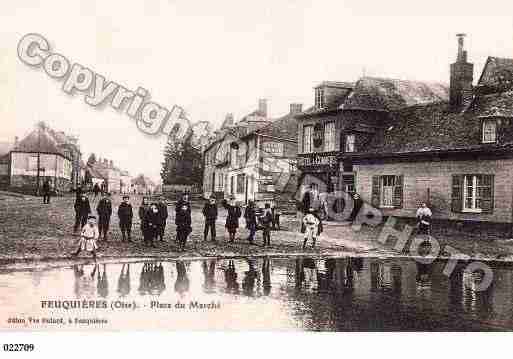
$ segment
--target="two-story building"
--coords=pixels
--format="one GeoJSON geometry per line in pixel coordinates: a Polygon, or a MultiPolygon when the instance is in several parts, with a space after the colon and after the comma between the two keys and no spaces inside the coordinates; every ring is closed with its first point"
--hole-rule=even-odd
{"type": "Polygon", "coordinates": [[[258,206],[262,207],[266,203],[277,204],[281,202],[293,201],[297,183],[296,159],[297,149],[297,124],[294,116],[302,111],[302,104],[291,104],[289,113],[247,133],[234,141],[230,145],[230,160],[227,175],[226,190],[241,203],[246,203],[250,200],[255,201],[258,206]]]}
{"type": "Polygon", "coordinates": [[[441,84],[372,77],[362,77],[356,83],[336,82],[323,82],[315,88],[315,106],[296,116],[298,124],[298,167],[301,172],[300,185],[306,187],[314,182],[318,184],[320,192],[330,192],[338,190],[349,192],[355,192],[358,175],[349,156],[344,155],[364,150],[375,133],[390,124],[390,112],[407,106],[447,99],[448,93],[447,87],[441,84]]]}
{"type": "Polygon", "coordinates": [[[46,181],[50,182],[53,189],[61,193],[70,191],[73,185],[72,180],[72,173],[73,159],[69,151],[64,148],[54,136],[55,131],[51,130],[45,123],[40,122],[33,131],[19,141],[17,141],[9,148],[9,152],[3,155],[1,159],[0,182],[3,188],[33,194],[38,192],[46,181]]]}
{"type": "Polygon", "coordinates": [[[349,159],[358,175],[356,190],[362,198],[383,211],[385,216],[414,217],[420,202],[426,202],[431,207],[435,219],[467,224],[462,226],[472,231],[475,227],[471,224],[494,223],[504,224],[508,234],[513,220],[513,101],[513,59],[488,58],[477,85],[473,87],[473,64],[468,62],[463,43],[463,35],[459,35],[459,45],[455,63],[450,66],[450,95],[448,100],[410,106],[391,112],[388,124],[375,132],[365,147],[342,155],[343,160],[349,159]]]}

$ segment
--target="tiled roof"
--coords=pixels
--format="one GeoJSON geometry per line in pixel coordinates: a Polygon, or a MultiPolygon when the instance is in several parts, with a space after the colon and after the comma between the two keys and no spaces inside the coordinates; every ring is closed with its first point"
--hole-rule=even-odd
{"type": "Polygon", "coordinates": [[[45,127],[39,127],[34,130],[27,136],[20,141],[13,149],[14,151],[29,152],[37,152],[52,153],[64,155],[64,153],[58,144],[56,140],[52,135],[49,130],[45,127]]]}
{"type": "Polygon", "coordinates": [[[510,79],[510,81],[513,80],[513,59],[508,58],[488,57],[479,80],[478,82],[478,86],[493,86],[497,85],[499,80],[506,80],[505,77],[510,79]]]}
{"type": "Polygon", "coordinates": [[[274,120],[269,124],[261,128],[254,131],[254,133],[286,139],[294,141],[297,141],[297,137],[298,129],[297,121],[294,114],[288,114],[274,120]]]}
{"type": "Polygon", "coordinates": [[[363,153],[356,153],[348,156],[362,157],[371,154],[379,155],[386,154],[404,154],[416,152],[472,150],[484,148],[490,149],[508,147],[513,144],[513,90],[505,93],[480,96],[475,100],[473,106],[464,113],[451,111],[448,101],[408,107],[393,113],[393,123],[389,126],[378,131],[373,137],[363,153]],[[498,128],[499,138],[498,145],[482,144],[482,138],[481,125],[483,117],[500,116],[506,117],[500,123],[498,128]]]}
{"type": "Polygon", "coordinates": [[[341,106],[342,109],[356,109],[375,110],[392,111],[409,106],[448,100],[449,89],[446,85],[437,83],[430,83],[415,81],[370,77],[363,77],[357,82],[353,91],[341,106]]]}

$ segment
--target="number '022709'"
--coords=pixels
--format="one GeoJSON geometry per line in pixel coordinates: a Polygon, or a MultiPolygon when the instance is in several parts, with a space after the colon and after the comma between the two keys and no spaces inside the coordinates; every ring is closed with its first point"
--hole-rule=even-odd
{"type": "Polygon", "coordinates": [[[3,344],[3,349],[4,351],[13,352],[20,351],[29,352],[34,350],[35,348],[34,344],[3,344]]]}

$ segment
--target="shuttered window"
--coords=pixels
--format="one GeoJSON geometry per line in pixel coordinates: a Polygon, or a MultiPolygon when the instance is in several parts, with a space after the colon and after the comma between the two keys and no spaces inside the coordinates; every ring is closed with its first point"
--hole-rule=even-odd
{"type": "Polygon", "coordinates": [[[453,175],[452,182],[452,199],[451,208],[453,212],[487,213],[492,213],[494,205],[493,203],[494,191],[494,175],[472,174],[461,174],[459,175],[453,175]]]}
{"type": "Polygon", "coordinates": [[[497,140],[497,121],[495,120],[487,120],[483,121],[483,127],[482,131],[483,135],[483,140],[482,138],[483,143],[495,143],[497,140]]]}
{"type": "Polygon", "coordinates": [[[326,152],[335,151],[335,123],[333,122],[329,122],[325,124],[324,132],[325,144],[325,150],[326,152]]]}
{"type": "Polygon", "coordinates": [[[303,132],[303,153],[311,153],[313,149],[313,126],[309,125],[304,127],[303,132]]]}
{"type": "Polygon", "coordinates": [[[402,208],[403,202],[403,175],[384,175],[382,176],[373,176],[372,183],[372,195],[371,202],[374,207],[391,208],[402,208]]]}

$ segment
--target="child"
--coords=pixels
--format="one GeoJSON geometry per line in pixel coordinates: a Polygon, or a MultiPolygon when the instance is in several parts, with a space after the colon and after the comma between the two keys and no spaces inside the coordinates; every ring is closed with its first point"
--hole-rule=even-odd
{"type": "Polygon", "coordinates": [[[264,213],[262,217],[260,218],[260,222],[262,226],[263,234],[263,246],[270,246],[270,236],[271,228],[273,220],[272,212],[269,203],[266,203],[264,213]]]}
{"type": "Polygon", "coordinates": [[[240,206],[236,202],[234,196],[230,196],[230,202],[223,201],[223,207],[225,207],[227,211],[226,223],[225,226],[229,234],[229,240],[232,244],[235,241],[236,233],[239,226],[239,218],[241,217],[242,213],[240,206]]]}
{"type": "Polygon", "coordinates": [[[96,241],[99,237],[99,232],[98,228],[96,224],[96,216],[89,216],[87,223],[83,228],[81,234],[81,238],[79,244],[79,249],[72,255],[77,256],[83,250],[87,251],[92,253],[94,259],[96,260],[96,251],[98,248],[96,241]]]}
{"type": "Polygon", "coordinates": [[[181,207],[176,209],[176,214],[175,218],[176,230],[177,234],[176,236],[179,246],[179,251],[184,251],[187,239],[187,238],[192,231],[191,223],[192,223],[190,207],[184,202],[181,207]]]}
{"type": "Polygon", "coordinates": [[[118,209],[119,222],[122,234],[122,241],[126,241],[131,242],[131,232],[133,216],[133,210],[131,205],[129,202],[129,196],[123,196],[123,201],[120,205],[118,209]]]}
{"type": "Polygon", "coordinates": [[[312,239],[312,247],[315,247],[316,240],[319,233],[319,226],[320,222],[318,218],[314,215],[314,211],[311,207],[306,215],[303,219],[303,223],[305,227],[303,247],[305,250],[308,239],[312,239]]]}

